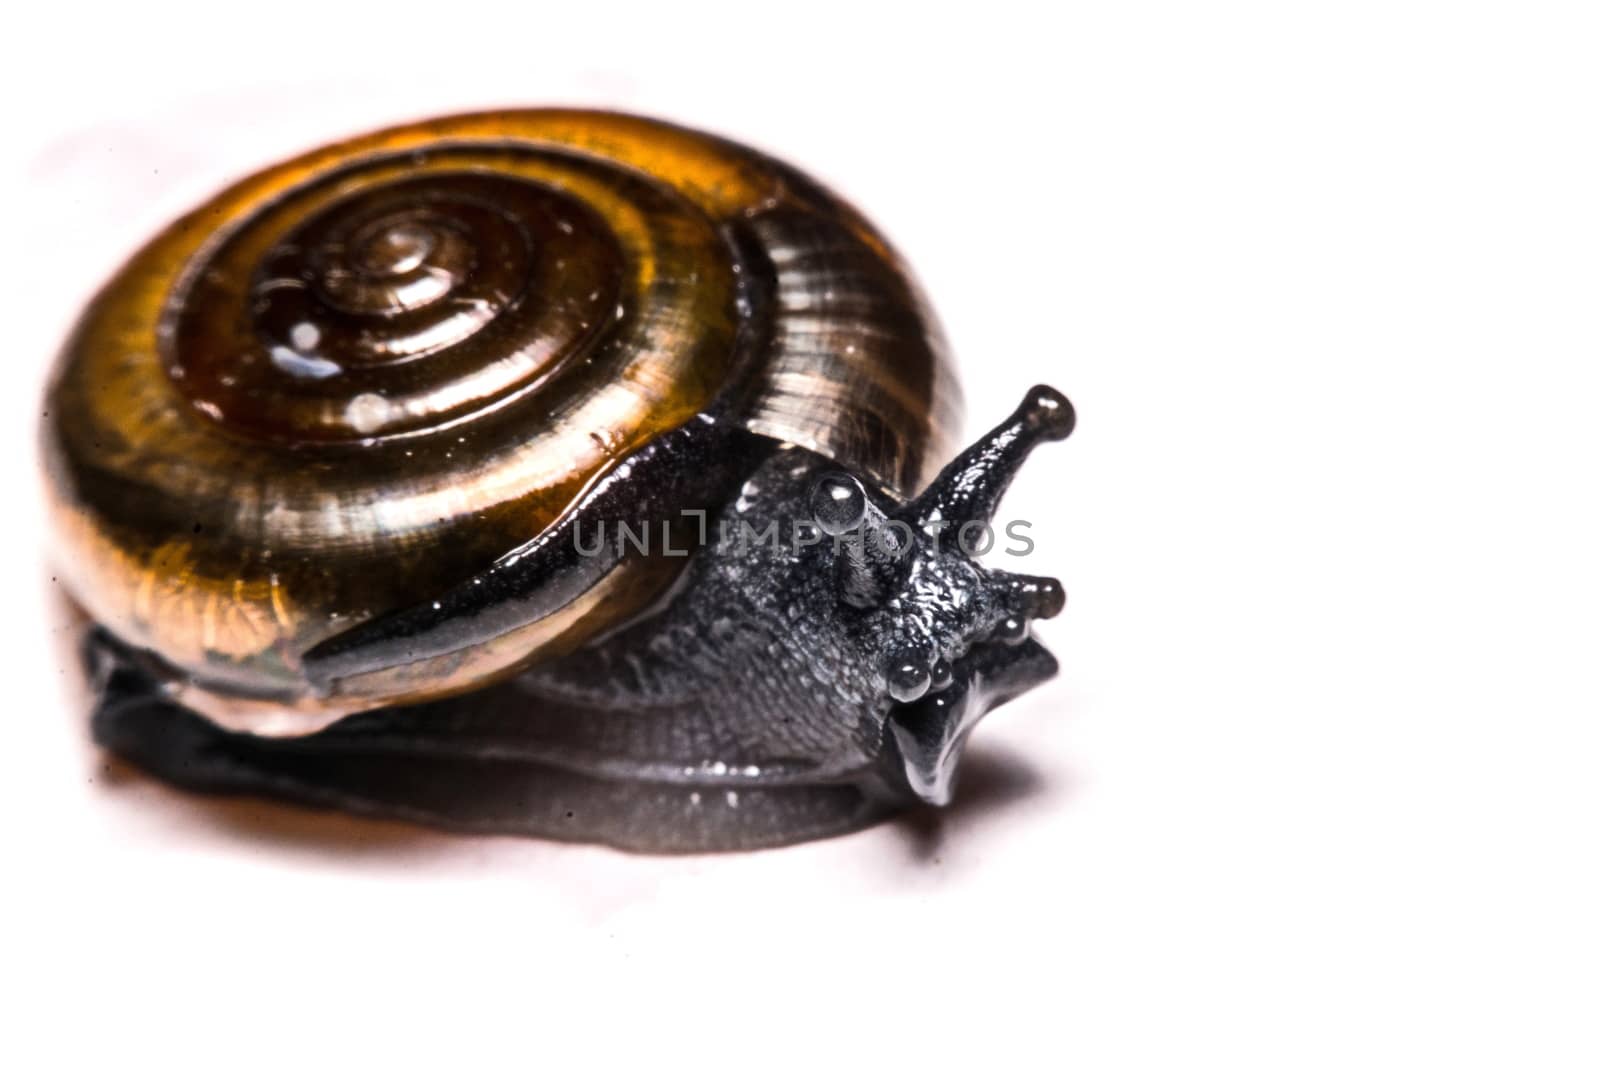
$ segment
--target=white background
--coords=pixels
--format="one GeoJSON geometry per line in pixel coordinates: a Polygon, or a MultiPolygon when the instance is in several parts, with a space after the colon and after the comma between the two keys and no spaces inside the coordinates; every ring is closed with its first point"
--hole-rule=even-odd
{"type": "Polygon", "coordinates": [[[928,6],[696,5],[255,4],[33,5],[11,12],[5,80],[5,411],[4,800],[0,1057],[11,1063],[113,1056],[125,1062],[602,1060],[695,1063],[1050,1060],[1078,1064],[1593,1064],[1598,1060],[1600,744],[1596,385],[1600,385],[1600,36],[1584,5],[1452,3],[964,5],[952,16],[928,6]],[[810,170],[872,215],[918,269],[963,363],[974,430],[1046,379],[1076,400],[1079,434],[1035,457],[1005,509],[1039,528],[1035,569],[1063,577],[1072,602],[1042,633],[1064,662],[1061,679],[992,717],[975,742],[976,775],[949,816],[888,825],[847,839],[746,856],[657,859],[534,842],[456,838],[262,804],[184,798],[91,752],[49,584],[34,462],[39,380],[71,317],[108,271],[161,223],[234,177],[325,140],[397,120],[470,107],[555,102],[618,106],[692,123],[754,143],[810,170]]]}

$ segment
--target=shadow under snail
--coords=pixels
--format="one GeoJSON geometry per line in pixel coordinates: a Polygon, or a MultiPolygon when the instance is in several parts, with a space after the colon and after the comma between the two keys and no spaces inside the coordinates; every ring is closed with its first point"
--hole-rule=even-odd
{"type": "Polygon", "coordinates": [[[904,266],[868,221],[799,171],[718,137],[618,113],[533,109],[458,116],[386,130],[315,151],[245,179],[173,224],[132,257],[84,311],[47,387],[44,450],[59,576],[96,625],[87,640],[97,741],[134,763],[192,790],[254,793],[462,830],[519,833],[663,852],[762,847],[854,830],[912,803],[946,804],[967,733],[987,710],[1052,676],[1057,666],[1027,627],[1064,606],[1056,581],[987,569],[968,544],[1035,443],[1066,437],[1075,417],[1064,396],[1040,385],[1002,425],[956,455],[961,399],[938,328],[904,266]]]}

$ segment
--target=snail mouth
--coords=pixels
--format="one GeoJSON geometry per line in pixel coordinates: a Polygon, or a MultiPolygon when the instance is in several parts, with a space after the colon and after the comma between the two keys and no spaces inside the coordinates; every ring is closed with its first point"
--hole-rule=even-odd
{"type": "Polygon", "coordinates": [[[895,706],[888,719],[884,752],[885,774],[891,785],[932,806],[945,806],[951,801],[968,736],[979,721],[990,711],[1052,677],[1058,668],[1055,658],[1037,641],[1030,637],[1019,644],[988,642],[977,645],[953,662],[951,683],[914,701],[895,706]]]}

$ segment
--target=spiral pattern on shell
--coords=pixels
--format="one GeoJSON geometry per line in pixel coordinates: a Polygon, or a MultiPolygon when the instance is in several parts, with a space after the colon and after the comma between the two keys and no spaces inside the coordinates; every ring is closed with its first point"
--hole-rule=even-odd
{"type": "Polygon", "coordinates": [[[626,575],[544,625],[426,676],[389,677],[331,709],[306,692],[297,657],[309,646],[363,618],[414,602],[471,576],[572,508],[589,482],[653,438],[704,411],[835,458],[896,494],[910,494],[955,448],[960,403],[935,325],[896,256],[860,216],[795,170],[727,141],[649,120],[595,112],[529,111],[460,116],[391,129],[313,152],[245,179],[165,230],[118,272],[82,318],[55,370],[44,439],[64,577],[87,611],[131,644],[149,649],[214,702],[222,722],[236,706],[259,732],[299,732],[362,705],[419,699],[483,684],[546,650],[575,642],[641,607],[671,575],[626,575]]]}

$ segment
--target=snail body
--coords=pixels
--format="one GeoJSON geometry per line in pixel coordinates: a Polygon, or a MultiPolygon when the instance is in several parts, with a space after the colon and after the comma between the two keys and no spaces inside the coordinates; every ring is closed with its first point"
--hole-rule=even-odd
{"type": "Polygon", "coordinates": [[[103,693],[94,726],[103,744],[162,775],[199,789],[252,791],[468,829],[505,830],[667,850],[770,845],[854,828],[911,799],[945,803],[965,733],[988,708],[1052,674],[1055,665],[1025,626],[1062,606],[1055,582],[988,571],[953,545],[950,521],[985,521],[1027,449],[1071,431],[1071,406],[1040,386],[1007,422],[952,462],[962,403],[942,340],[907,270],[865,219],[794,169],[722,139],[607,112],[527,111],[455,117],[393,129],[320,150],[248,178],[176,223],[133,257],[89,307],[57,365],[48,394],[44,448],[62,577],[97,625],[89,655],[103,693]]]}

